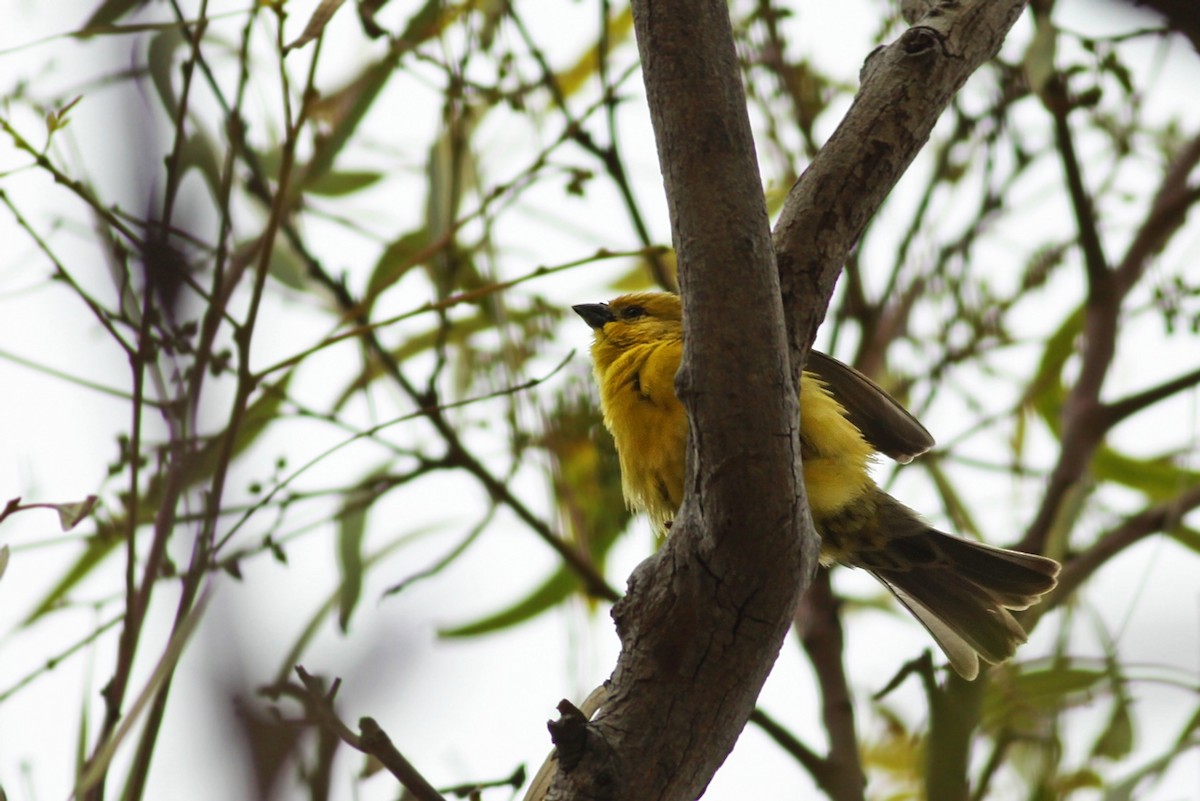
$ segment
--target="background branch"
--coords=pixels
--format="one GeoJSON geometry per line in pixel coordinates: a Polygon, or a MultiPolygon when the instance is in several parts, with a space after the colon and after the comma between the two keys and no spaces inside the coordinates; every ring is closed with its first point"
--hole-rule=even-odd
{"type": "Polygon", "coordinates": [[[418,801],[446,801],[443,797],[395,747],[387,734],[372,717],[362,717],[359,722],[360,734],[355,735],[336,713],[333,702],[340,686],[340,679],[327,691],[319,678],[309,673],[301,666],[296,666],[295,670],[303,685],[306,706],[316,717],[318,723],[352,748],[377,759],[401,784],[418,801]]]}
{"type": "Polygon", "coordinates": [[[832,590],[829,570],[822,568],[818,572],[797,613],[796,626],[803,647],[813,666],[822,695],[822,718],[830,745],[828,755],[822,760],[821,771],[813,775],[825,793],[834,801],[860,801],[864,798],[865,778],[859,755],[859,743],[852,698],[844,667],[844,640],[838,600],[832,590]]]}

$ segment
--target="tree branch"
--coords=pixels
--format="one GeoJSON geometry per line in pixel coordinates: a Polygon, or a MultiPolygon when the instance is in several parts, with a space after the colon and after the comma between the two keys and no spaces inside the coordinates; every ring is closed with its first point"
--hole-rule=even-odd
{"type": "Polygon", "coordinates": [[[750,719],[784,750],[790,754],[806,769],[821,788],[829,795],[823,780],[828,772],[828,761],[814,752],[790,732],[761,709],[756,709],[752,714],[750,719]]]}
{"type": "Polygon", "coordinates": [[[1043,89],[1044,102],[1053,119],[1056,145],[1062,162],[1069,196],[1074,211],[1089,289],[1089,303],[1101,301],[1100,295],[1108,291],[1109,265],[1100,239],[1094,205],[1084,182],[1068,118],[1071,108],[1071,101],[1063,77],[1055,75],[1043,89]]]}
{"type": "Polygon", "coordinates": [[[692,421],[688,491],[665,548],[634,571],[627,596],[613,610],[623,647],[603,710],[569,739],[583,750],[561,761],[549,798],[643,798],[692,800],[700,795],[737,740],[786,635],[805,577],[816,561],[815,534],[802,530],[803,498],[799,469],[797,374],[790,363],[768,222],[726,3],[721,0],[640,0],[634,4],[634,20],[671,216],[685,309],[685,352],[676,387],[692,421]]]}
{"type": "Polygon", "coordinates": [[[1019,545],[1020,550],[1042,552],[1064,500],[1079,480],[1106,432],[1105,421],[1111,417],[1111,411],[1100,404],[1099,395],[1114,355],[1118,318],[1124,298],[1144,272],[1152,256],[1159,252],[1169,237],[1182,223],[1189,209],[1200,200],[1200,191],[1187,186],[1188,175],[1200,160],[1200,137],[1196,137],[1184,147],[1165,174],[1152,206],[1121,261],[1097,284],[1089,277],[1089,298],[1085,309],[1084,340],[1080,376],[1064,402],[1060,457],[1052,472],[1039,511],[1019,545]]]}
{"type": "Polygon", "coordinates": [[[1200,199],[1200,188],[1189,185],[1189,177],[1200,160],[1200,135],[1196,135],[1173,160],[1168,169],[1146,217],[1120,263],[1115,268],[1118,284],[1126,290],[1139,279],[1149,259],[1160,252],[1173,235],[1183,224],[1190,210],[1200,199]]]}
{"type": "Polygon", "coordinates": [[[362,717],[359,722],[361,735],[355,735],[337,714],[333,706],[333,700],[340,686],[340,680],[335,681],[331,689],[326,691],[321,680],[309,673],[301,666],[296,666],[295,671],[302,681],[304,692],[297,694],[322,727],[356,750],[376,758],[401,784],[417,801],[446,801],[443,797],[395,747],[390,738],[372,717],[362,717]]]}
{"type": "Polygon", "coordinates": [[[830,744],[829,754],[822,762],[822,772],[813,774],[822,790],[834,801],[860,801],[864,798],[865,778],[859,756],[858,741],[852,700],[845,674],[843,658],[844,642],[843,632],[828,570],[820,570],[804,598],[796,619],[801,642],[813,666],[822,694],[822,718],[830,744]]]}
{"type": "Polygon", "coordinates": [[[623,647],[605,707],[587,727],[584,751],[571,771],[561,764],[549,798],[622,798],[693,799],[700,795],[741,731],[776,656],[816,550],[800,482],[794,386],[842,264],[863,228],[925,141],[942,110],[974,69],[994,55],[1025,4],[1019,0],[954,3],[932,9],[918,26],[868,60],[862,91],[837,133],[793,189],[775,234],[775,268],[726,4],[717,0],[637,0],[634,19],[671,216],[686,312],[684,362],[676,383],[692,422],[688,490],[666,547],[634,571],[626,598],[613,609],[623,647]]]}
{"type": "Polygon", "coordinates": [[[1106,431],[1131,416],[1171,396],[1200,384],[1200,369],[1196,369],[1151,388],[1127,397],[1122,400],[1103,405],[1100,418],[1106,431]]]}
{"type": "Polygon", "coordinates": [[[839,270],[870,219],[923,146],[948,102],[977,68],[994,56],[1025,5],[1024,0],[973,1],[936,5],[898,39],[869,55],[861,73],[862,85],[847,115],[790,192],[776,224],[774,238],[785,307],[788,313],[792,360],[813,337],[828,304],[839,270]],[[814,306],[822,312],[802,321],[799,312],[814,306]]]}
{"type": "Polygon", "coordinates": [[[1152,506],[1129,518],[1125,522],[1103,535],[1090,547],[1064,565],[1055,590],[1037,606],[1027,612],[1023,621],[1030,630],[1038,617],[1061,604],[1102,566],[1118,553],[1149,535],[1167,530],[1178,524],[1186,513],[1200,507],[1200,485],[1186,490],[1170,501],[1152,506]]]}

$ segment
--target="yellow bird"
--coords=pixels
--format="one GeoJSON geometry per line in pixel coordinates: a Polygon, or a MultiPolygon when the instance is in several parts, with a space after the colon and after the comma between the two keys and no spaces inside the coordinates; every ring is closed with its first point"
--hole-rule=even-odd
{"type": "MultiPolygon", "coordinates": [[[[812,517],[821,539],[822,561],[867,569],[925,626],[961,677],[974,679],[981,659],[994,665],[1012,656],[1027,634],[1009,611],[1028,608],[1055,586],[1060,565],[1050,558],[998,548],[937,531],[875,484],[868,470],[877,452],[905,463],[934,445],[929,432],[896,401],[862,373],[814,350],[801,377],[800,406],[803,473],[812,517]]],[[[659,292],[625,294],[608,303],[575,305],[574,309],[595,332],[591,351],[605,423],[618,449],[625,499],[631,508],[645,512],[656,525],[665,528],[682,503],[688,418],[675,393],[675,377],[681,362],[683,344],[682,305],[677,295],[659,292]]]]}

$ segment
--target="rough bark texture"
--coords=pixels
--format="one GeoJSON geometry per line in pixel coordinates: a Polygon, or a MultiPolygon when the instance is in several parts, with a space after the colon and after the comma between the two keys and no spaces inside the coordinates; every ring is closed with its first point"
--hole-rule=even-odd
{"type": "Polygon", "coordinates": [[[686,309],[686,348],[677,388],[692,420],[691,475],[687,498],[662,551],[635,570],[627,597],[613,610],[623,648],[604,709],[592,724],[586,752],[571,772],[563,766],[551,798],[688,799],[699,797],[740,734],[786,634],[805,578],[815,563],[816,543],[810,530],[801,548],[802,492],[798,460],[798,410],[769,227],[726,5],[723,1],[655,2],[634,4],[635,18],[681,271],[680,282],[686,309]]]}
{"type": "Polygon", "coordinates": [[[723,0],[634,0],[634,18],[681,269],[688,342],[678,388],[693,422],[687,497],[665,548],[634,571],[626,598],[613,609],[623,647],[604,708],[581,735],[569,767],[561,762],[549,799],[693,799],[700,796],[741,732],[787,632],[801,590],[810,580],[816,543],[805,513],[799,469],[795,381],[844,259],[870,218],[927,138],[941,111],[970,74],[995,52],[1025,3],[994,0],[939,5],[895,43],[872,54],[863,72],[863,88],[841,127],[793,189],[775,234],[773,253],[726,5],[723,0]]]}

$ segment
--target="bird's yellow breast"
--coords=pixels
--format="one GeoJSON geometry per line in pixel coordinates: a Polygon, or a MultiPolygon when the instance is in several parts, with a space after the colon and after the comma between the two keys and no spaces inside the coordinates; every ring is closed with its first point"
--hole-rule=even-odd
{"type": "Polygon", "coordinates": [[[682,501],[685,472],[687,417],[675,394],[674,381],[682,356],[682,341],[670,340],[632,346],[618,353],[603,372],[596,367],[605,424],[613,435],[620,459],[624,495],[631,508],[645,511],[658,527],[673,518],[682,501]]]}
{"type": "MultiPolygon", "coordinates": [[[[674,517],[683,499],[688,418],[675,393],[674,382],[682,356],[681,338],[643,343],[594,354],[605,424],[613,435],[620,458],[625,498],[632,508],[645,512],[659,526],[674,517]]],[[[800,400],[803,473],[813,519],[831,518],[874,486],[868,470],[873,451],[856,427],[847,419],[843,408],[816,377],[807,372],[802,375],[800,400]]],[[[597,348],[606,348],[606,343],[598,342],[597,348]]]]}

